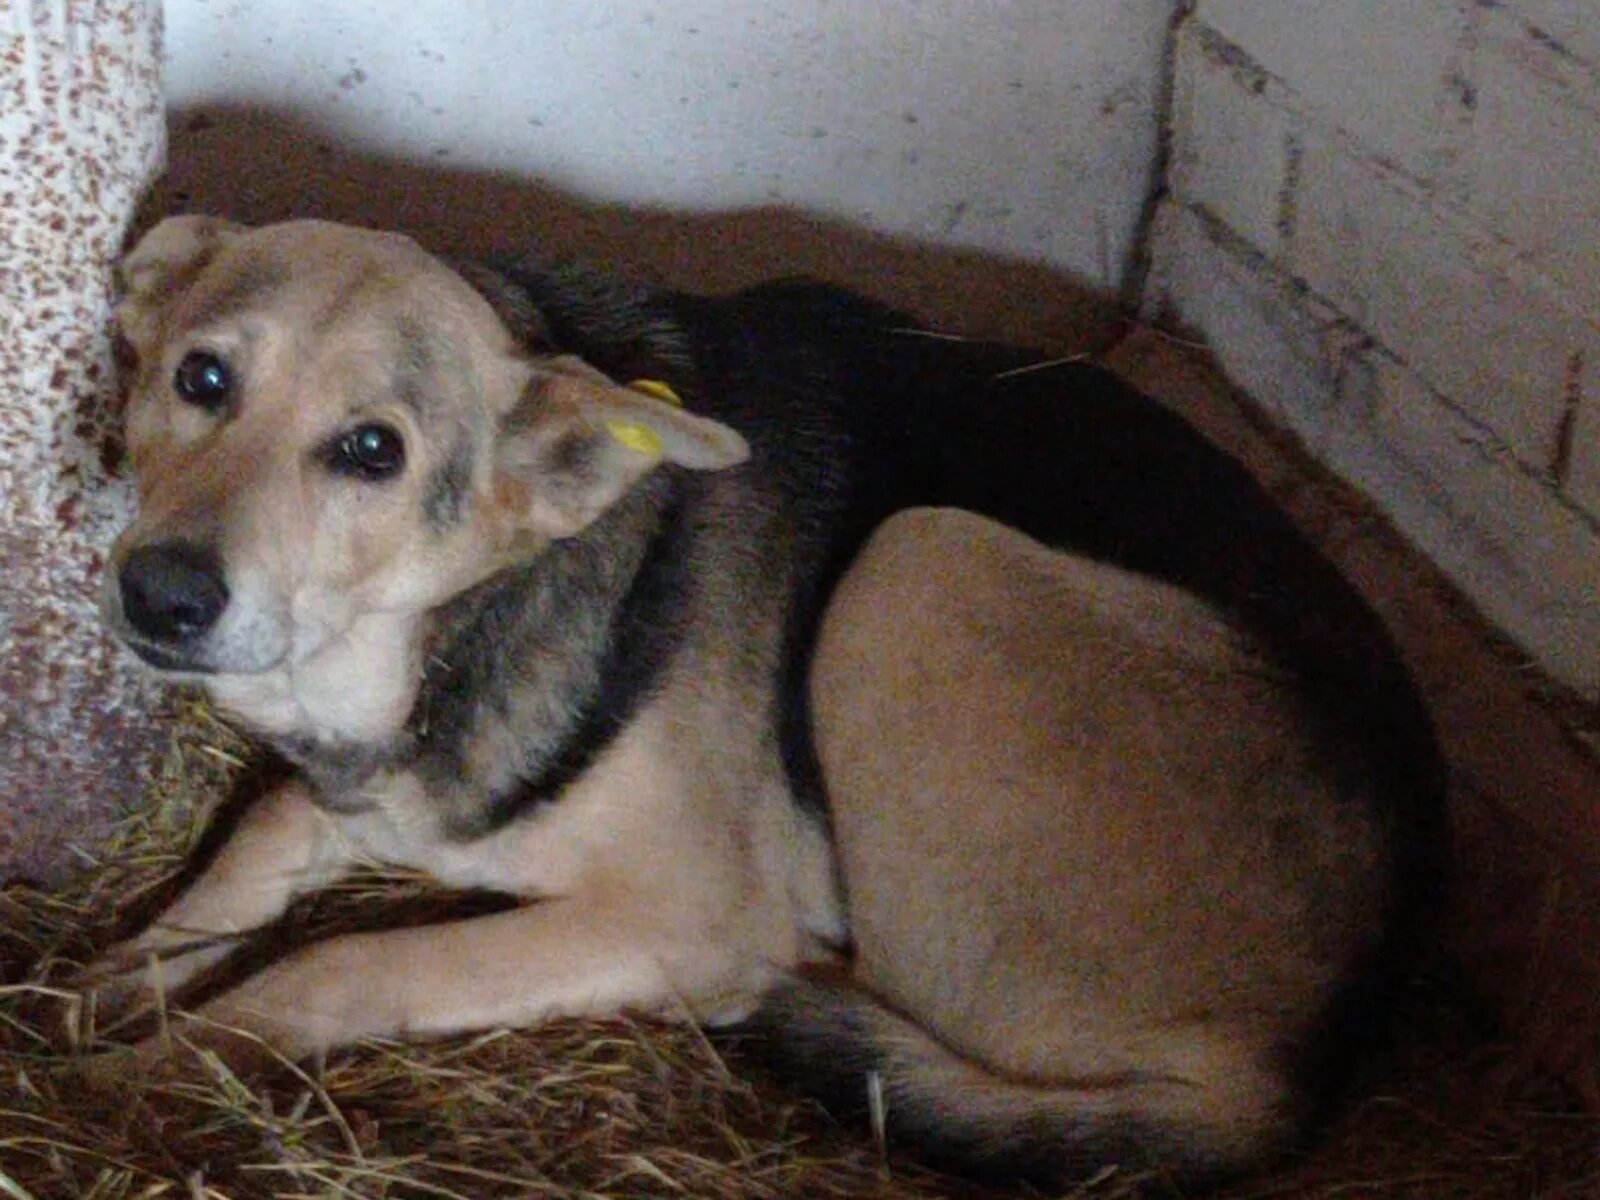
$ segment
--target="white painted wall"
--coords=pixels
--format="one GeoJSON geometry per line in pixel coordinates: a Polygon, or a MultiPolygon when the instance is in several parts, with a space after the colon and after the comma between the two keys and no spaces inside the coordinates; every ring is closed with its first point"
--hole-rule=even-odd
{"type": "MultiPolygon", "coordinates": [[[[174,110],[250,106],[297,119],[340,146],[450,168],[495,170],[526,175],[594,202],[648,205],[697,212],[776,204],[828,215],[871,230],[1049,263],[1108,289],[1119,286],[1152,166],[1161,47],[1173,0],[548,0],[329,0],[167,0],[167,90],[174,110]]],[[[181,134],[173,140],[175,162],[186,152],[181,134]]]]}
{"type": "Polygon", "coordinates": [[[1490,617],[1560,679],[1600,698],[1600,187],[1600,11],[1595,0],[1281,2],[1277,0],[1199,0],[1177,36],[1170,198],[1158,222],[1150,309],[1171,313],[1206,336],[1230,373],[1326,460],[1373,496],[1490,617]]]}
{"type": "MultiPolygon", "coordinates": [[[[258,218],[309,212],[408,228],[451,250],[530,245],[709,287],[803,269],[835,277],[967,330],[1046,342],[1069,336],[1061,279],[1120,289],[1154,163],[1164,55],[1176,0],[333,0],[167,0],[172,186],[186,203],[258,218]]],[[[1232,375],[1327,461],[1371,494],[1491,617],[1560,678],[1598,696],[1600,691],[1600,62],[1593,0],[1193,0],[1175,35],[1170,194],[1157,224],[1147,304],[1203,333],[1232,375]]]]}

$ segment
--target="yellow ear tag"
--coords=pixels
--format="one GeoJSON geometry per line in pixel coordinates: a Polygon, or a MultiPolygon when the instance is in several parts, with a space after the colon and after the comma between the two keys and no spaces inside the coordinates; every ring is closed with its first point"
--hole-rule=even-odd
{"type": "Polygon", "coordinates": [[[618,442],[640,454],[653,458],[661,457],[664,447],[660,435],[648,427],[636,423],[616,421],[606,421],[606,429],[618,442]]]}
{"type": "MultiPolygon", "coordinates": [[[[607,421],[606,428],[618,442],[640,454],[656,458],[661,457],[664,447],[661,437],[654,429],[633,422],[607,421]]],[[[679,408],[683,407],[683,401],[668,384],[661,380],[643,379],[628,383],[629,388],[679,408]]]]}
{"type": "Polygon", "coordinates": [[[667,383],[659,380],[642,379],[633,381],[628,385],[630,389],[646,394],[679,408],[683,407],[683,401],[667,383]]]}

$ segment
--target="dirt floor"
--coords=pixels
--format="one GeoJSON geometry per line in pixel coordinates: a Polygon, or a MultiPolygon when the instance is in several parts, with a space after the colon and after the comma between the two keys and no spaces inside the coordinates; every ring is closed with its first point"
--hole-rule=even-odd
{"type": "MultiPolygon", "coordinates": [[[[197,831],[226,794],[251,788],[253,753],[200,705],[189,702],[148,810],[127,825],[75,887],[47,895],[16,886],[0,893],[0,1198],[28,1198],[481,1197],[975,1197],[989,1194],[885,1161],[871,1142],[743,1068],[737,1050],[685,1029],[632,1021],[564,1023],[536,1033],[503,1033],[420,1046],[364,1045],[311,1068],[240,1079],[217,1060],[191,1061],[171,1075],[135,1085],[84,1071],[94,1023],[60,979],[95,946],[153,909],[195,849],[197,831]]],[[[1312,469],[1288,443],[1255,423],[1199,355],[1144,331],[1121,341],[1109,359],[1249,462],[1362,585],[1394,626],[1436,711],[1454,770],[1461,875],[1456,915],[1439,936],[1439,958],[1414,987],[1392,1055],[1363,1065],[1350,1100],[1315,1145],[1268,1175],[1241,1181],[1222,1194],[1235,1200],[1275,1197],[1512,1200],[1600,1197],[1600,1116],[1579,1101],[1600,1102],[1596,1058],[1600,1013],[1600,768],[1590,748],[1593,713],[1544,687],[1365,506],[1312,469]]],[[[290,942],[372,922],[431,919],[452,903],[414,879],[364,879],[296,908],[281,935],[290,942]]],[[[1118,1197],[1143,1181],[1150,1196],[1178,1195],[1159,1180],[1134,1181],[1113,1172],[1076,1194],[1118,1197]]]]}

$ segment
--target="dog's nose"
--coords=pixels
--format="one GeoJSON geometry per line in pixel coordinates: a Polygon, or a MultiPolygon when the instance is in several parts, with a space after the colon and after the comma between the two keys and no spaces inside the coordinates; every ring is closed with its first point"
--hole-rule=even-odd
{"type": "Polygon", "coordinates": [[[210,549],[180,540],[141,546],[130,553],[118,576],[124,616],[136,632],[154,641],[171,644],[193,640],[208,631],[220,617],[229,599],[220,557],[210,549]]]}

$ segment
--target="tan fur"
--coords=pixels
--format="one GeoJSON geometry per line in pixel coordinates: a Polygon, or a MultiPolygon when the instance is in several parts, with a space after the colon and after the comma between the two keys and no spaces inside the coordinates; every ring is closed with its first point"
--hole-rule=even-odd
{"type": "Polygon", "coordinates": [[[530,364],[485,301],[458,276],[405,238],[312,221],[248,231],[204,218],[173,218],[157,227],[131,254],[123,270],[135,290],[123,307],[126,332],[140,362],[128,412],[128,444],[140,481],[140,513],[111,554],[112,575],[130,548],[218,522],[239,571],[224,640],[231,668],[217,690],[224,704],[268,733],[363,738],[397,725],[409,710],[416,663],[394,647],[416,641],[415,618],[552,537],[576,533],[655,461],[613,442],[602,492],[562,501],[529,486],[524,466],[569,429],[620,420],[650,424],[668,458],[707,469],[741,461],[747,450],[735,432],[614,384],[570,359],[530,364]],[[448,438],[386,394],[382,386],[401,353],[394,331],[409,320],[459,359],[450,392],[427,397],[427,403],[455,420],[507,418],[527,436],[501,440],[492,496],[456,537],[442,541],[419,538],[417,487],[449,449],[448,438]],[[309,450],[345,423],[380,418],[399,426],[417,457],[403,485],[351,499],[350,490],[305,467],[309,450]],[[220,439],[212,435],[213,419],[170,396],[166,385],[184,354],[196,348],[226,352],[248,375],[249,403],[220,439]]]}
{"type": "MultiPolygon", "coordinates": [[[[440,776],[378,756],[333,803],[296,781],[261,801],[206,873],[144,934],[108,953],[89,972],[109,1000],[137,1006],[188,982],[302,894],[369,860],[419,869],[449,884],[508,892],[522,906],[465,922],[339,937],[300,951],[205,1003],[180,1033],[202,1043],[235,1028],[299,1057],[369,1035],[430,1035],[641,1008],[712,1023],[744,1017],[783,979],[854,941],[853,985],[886,1003],[863,1019],[952,1113],[1153,1123],[1204,1164],[1230,1164],[1265,1147],[1293,1122],[1279,1046],[1296,1043],[1380,921],[1380,853],[1371,824],[1341,802],[1314,755],[1294,693],[1212,609],[1186,591],[1046,548],[983,517],[923,508],[887,521],[850,570],[826,613],[810,684],[835,841],[794,802],[770,719],[784,586],[729,552],[722,575],[695,584],[739,597],[699,620],[727,626],[675,650],[671,671],[554,804],[478,836],[456,836],[440,776]]],[[[141,547],[202,540],[226,557],[229,596],[196,677],[219,704],[262,733],[336,756],[403,737],[430,662],[429,621],[437,606],[589,527],[664,460],[697,471],[737,465],[749,452],[738,432],[609,380],[581,361],[529,356],[477,291],[404,238],[306,221],[252,231],[198,217],[162,223],[129,256],[123,323],[140,363],[127,420],[142,509],[112,552],[107,622],[138,649],[116,575],[141,547]],[[331,438],[375,420],[404,434],[407,471],[378,487],[359,487],[318,465],[331,438]],[[239,402],[215,413],[173,395],[174,371],[196,349],[237,366],[239,402]],[[458,520],[428,522],[427,487],[468,446],[471,493],[458,520]],[[406,380],[420,355],[439,369],[406,380]]],[[[519,703],[544,703],[531,684],[473,722],[450,762],[491,796],[519,780],[519,703]]]]}
{"type": "Polygon", "coordinates": [[[300,951],[200,1008],[188,1036],[206,1041],[210,1023],[264,1037],[283,1053],[298,1058],[370,1035],[437,1034],[529,1023],[564,1015],[606,1016],[627,1008],[716,1023],[748,1013],[776,970],[818,952],[802,931],[828,913],[826,847],[780,803],[756,804],[730,822],[726,798],[695,786],[684,758],[663,745],[665,715],[656,714],[635,726],[601,780],[581,784],[554,815],[553,828],[518,824],[466,847],[436,837],[414,779],[393,779],[374,812],[335,818],[312,809],[293,785],[266,799],[208,872],[146,933],[101,961],[107,984],[148,1000],[157,987],[173,990],[232,946],[151,962],[151,957],[193,941],[249,931],[275,919],[296,895],[329,882],[359,861],[373,861],[425,870],[448,884],[506,891],[535,901],[508,913],[410,930],[342,936],[300,951]],[[750,875],[741,865],[749,848],[773,871],[750,875]]]}
{"type": "Polygon", "coordinates": [[[326,885],[342,874],[350,859],[339,842],[334,820],[317,808],[304,785],[293,783],[280,787],[251,807],[198,884],[187,891],[145,931],[101,956],[89,974],[104,1004],[121,1007],[154,994],[171,994],[236,948],[238,938],[275,920],[295,897],[326,885]]]}
{"type": "MultiPolygon", "coordinates": [[[[248,231],[202,219],[178,218],[160,225],[130,256],[124,321],[141,366],[129,413],[130,449],[141,479],[141,512],[112,553],[113,570],[131,548],[221,522],[243,616],[228,645],[240,667],[201,677],[215,700],[262,732],[340,742],[392,732],[409,712],[423,653],[418,630],[423,612],[547,539],[579,530],[656,460],[621,443],[608,444],[595,491],[556,500],[529,483],[545,447],[568,431],[622,421],[649,426],[669,459],[702,469],[732,464],[747,452],[735,432],[613,383],[575,360],[526,361],[486,303],[453,273],[400,237],[308,222],[248,231]],[[441,451],[439,433],[371,387],[390,372],[396,321],[411,316],[457,354],[456,394],[427,398],[450,418],[503,420],[491,488],[471,523],[446,539],[420,537],[416,483],[441,451]],[[375,416],[402,426],[416,461],[405,484],[358,497],[306,469],[307,449],[348,421],[375,416]],[[247,403],[224,427],[167,394],[180,357],[195,347],[223,349],[248,366],[247,403]]],[[[366,860],[422,868],[450,883],[496,889],[539,902],[503,916],[421,930],[341,938],[298,954],[202,1007],[199,1017],[262,1034],[288,1052],[303,1055],[371,1033],[443,1032],[639,1006],[722,1020],[748,1012],[772,975],[841,933],[825,841],[757,765],[729,762],[691,694],[678,693],[645,712],[549,818],[462,845],[443,838],[419,781],[405,774],[373,785],[373,810],[348,816],[315,812],[297,784],[265,800],[208,872],[146,934],[110,952],[90,970],[109,995],[137,1004],[180,984],[224,954],[232,942],[151,966],[151,956],[260,927],[278,916],[294,896],[366,860]],[[464,960],[496,964],[492,979],[464,960]]],[[[698,685],[708,697],[727,684],[711,664],[698,685]]]]}
{"type": "Polygon", "coordinates": [[[830,794],[861,982],[971,1061],[1004,1076],[1068,1086],[1136,1077],[1172,1080],[1171,1114],[1250,1124],[1279,1101],[1273,1058],[1378,919],[1371,836],[1363,822],[1343,816],[1329,786],[1312,770],[1288,691],[1202,602],[1170,586],[1049,550],[987,519],[949,510],[913,510],[891,519],[875,536],[836,594],[825,623],[811,679],[819,746],[830,794]]]}
{"type": "MultiPolygon", "coordinates": [[[[499,890],[537,901],[512,913],[407,931],[346,935],[298,953],[197,1010],[201,1021],[262,1036],[287,1055],[300,1057],[370,1035],[435,1034],[537,1022],[557,1015],[611,1015],[626,1007],[716,1023],[745,1015],[777,970],[819,953],[814,934],[838,937],[825,844],[777,795],[730,813],[725,796],[695,785],[692,761],[664,736],[673,719],[656,712],[634,726],[605,771],[579,784],[547,824],[518,824],[465,847],[438,838],[415,779],[392,778],[371,813],[336,817],[311,808],[301,790],[292,785],[263,800],[205,875],[144,934],[107,955],[95,968],[102,986],[126,1002],[146,1002],[218,960],[234,943],[181,954],[186,945],[254,930],[278,917],[295,896],[330,882],[360,861],[423,869],[448,884],[499,890]],[[750,872],[745,854],[753,853],[765,870],[750,872]]],[[[209,1036],[204,1023],[187,1031],[198,1041],[209,1036]]]]}

